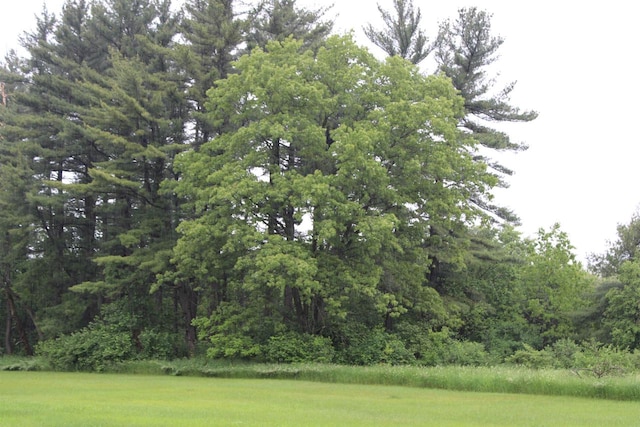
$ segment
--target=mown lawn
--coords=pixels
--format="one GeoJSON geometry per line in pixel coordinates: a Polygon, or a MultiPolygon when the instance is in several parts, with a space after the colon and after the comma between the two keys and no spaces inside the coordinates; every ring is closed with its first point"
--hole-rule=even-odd
{"type": "Polygon", "coordinates": [[[627,402],[579,398],[447,391],[393,386],[351,385],[286,380],[242,379],[38,372],[0,372],[0,426],[225,426],[229,425],[260,426],[486,426],[634,426],[640,419],[640,405],[636,402],[627,402]]]}

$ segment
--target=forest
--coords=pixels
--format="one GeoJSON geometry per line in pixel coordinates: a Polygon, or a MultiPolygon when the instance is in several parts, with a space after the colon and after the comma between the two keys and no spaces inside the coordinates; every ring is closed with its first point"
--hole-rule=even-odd
{"type": "Polygon", "coordinates": [[[387,55],[383,60],[355,42],[352,34],[334,35],[330,9],[305,9],[292,0],[262,0],[252,3],[230,0],[187,0],[177,8],[167,0],[68,0],[61,11],[43,11],[21,40],[25,55],[12,50],[0,64],[0,280],[0,354],[40,355],[67,369],[97,369],[105,363],[144,358],[169,359],[205,355],[209,358],[277,362],[311,361],[350,364],[484,365],[512,361],[562,362],[561,354],[591,350],[632,355],[640,346],[640,215],[619,226],[617,239],[583,266],[559,224],[526,238],[519,234],[517,213],[493,202],[493,189],[508,186],[511,169],[495,159],[500,152],[526,150],[527,146],[500,130],[500,123],[534,121],[538,113],[512,106],[509,96],[515,86],[497,87],[488,67],[496,61],[503,39],[491,32],[491,13],[471,7],[443,20],[433,41],[421,26],[421,11],[409,0],[394,0],[392,10],[379,9],[383,26],[366,25],[364,34],[387,55]],[[427,59],[438,65],[434,73],[425,73],[418,65],[427,59]]]}

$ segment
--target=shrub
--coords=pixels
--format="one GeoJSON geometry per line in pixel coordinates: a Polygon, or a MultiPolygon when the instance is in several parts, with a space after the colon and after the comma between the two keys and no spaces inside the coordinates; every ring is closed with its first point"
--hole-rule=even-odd
{"type": "Polygon", "coordinates": [[[445,365],[476,366],[483,366],[493,364],[495,358],[486,351],[485,346],[481,343],[470,341],[461,341],[453,339],[450,331],[446,327],[439,331],[432,331],[416,325],[408,324],[403,324],[398,326],[398,333],[413,355],[417,363],[428,366],[445,365]]]}
{"type": "Polygon", "coordinates": [[[627,350],[620,350],[611,345],[602,345],[594,341],[589,341],[583,344],[583,350],[576,355],[576,369],[590,373],[598,378],[613,375],[620,375],[632,370],[635,368],[635,358],[633,354],[627,350]]]}
{"type": "Polygon", "coordinates": [[[343,333],[339,346],[340,350],[337,358],[339,362],[354,365],[370,365],[382,363],[397,364],[409,364],[415,362],[415,358],[405,345],[398,337],[386,332],[381,328],[368,328],[364,325],[352,324],[343,329],[343,333]]]}
{"type": "Polygon", "coordinates": [[[132,358],[134,354],[134,348],[130,334],[113,327],[102,325],[92,324],[78,332],[40,343],[37,348],[37,354],[45,358],[54,369],[63,370],[98,371],[102,371],[111,364],[132,358]]]}
{"type": "Polygon", "coordinates": [[[452,340],[448,344],[444,362],[447,364],[465,366],[484,366],[492,364],[492,358],[486,350],[482,343],[467,341],[458,341],[452,340]]]}
{"type": "Polygon", "coordinates": [[[209,337],[211,347],[207,349],[207,357],[215,359],[225,358],[234,359],[252,359],[261,358],[263,353],[261,346],[252,339],[251,337],[239,334],[214,334],[209,337]]]}
{"type": "Polygon", "coordinates": [[[561,339],[548,348],[551,352],[553,356],[553,367],[565,369],[575,368],[576,364],[576,358],[582,350],[581,346],[572,340],[568,339],[561,339]]]}
{"type": "Polygon", "coordinates": [[[532,368],[538,369],[553,366],[554,355],[548,350],[537,350],[527,344],[523,344],[524,348],[515,352],[514,354],[506,358],[505,362],[532,368]]]}
{"type": "Polygon", "coordinates": [[[141,332],[138,338],[141,349],[139,356],[144,359],[154,359],[171,360],[178,357],[185,357],[189,354],[186,346],[185,341],[179,334],[148,329],[141,332]]]}
{"type": "Polygon", "coordinates": [[[271,337],[264,349],[264,354],[267,362],[281,363],[310,362],[329,363],[333,361],[335,353],[331,340],[326,337],[288,332],[271,337]]]}

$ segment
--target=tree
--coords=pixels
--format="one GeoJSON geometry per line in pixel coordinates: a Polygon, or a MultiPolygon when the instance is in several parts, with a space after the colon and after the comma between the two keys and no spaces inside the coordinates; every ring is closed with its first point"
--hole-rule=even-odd
{"type": "Polygon", "coordinates": [[[628,261],[634,261],[638,259],[640,247],[640,213],[635,213],[627,224],[618,224],[617,229],[617,238],[614,242],[610,243],[606,252],[602,254],[591,254],[589,258],[589,269],[602,277],[615,277],[619,272],[622,265],[628,261]]]}
{"type": "Polygon", "coordinates": [[[526,264],[529,253],[528,242],[511,226],[507,224],[501,227],[489,226],[470,228],[468,234],[470,242],[463,267],[450,272],[446,276],[446,285],[442,292],[450,299],[454,299],[459,310],[461,325],[456,331],[460,339],[483,343],[488,351],[500,357],[504,357],[521,348],[522,344],[535,345],[539,344],[539,332],[529,324],[523,315],[522,305],[525,298],[525,289],[522,285],[521,270],[526,264]]]}
{"type": "Polygon", "coordinates": [[[218,80],[225,79],[232,70],[232,63],[237,57],[237,52],[243,36],[242,32],[244,23],[238,19],[234,11],[234,0],[190,0],[184,6],[186,15],[181,24],[182,34],[187,42],[185,46],[176,47],[180,51],[179,55],[193,83],[188,90],[189,99],[193,102],[193,119],[195,124],[193,132],[193,146],[198,147],[216,134],[224,131],[224,124],[218,129],[212,129],[204,117],[207,111],[205,105],[206,91],[215,85],[218,80]]]}
{"type": "MultiPolygon", "coordinates": [[[[86,325],[108,303],[114,303],[130,320],[133,340],[144,329],[170,329],[178,326],[170,299],[180,300],[181,295],[176,288],[165,299],[162,292],[149,296],[157,274],[169,268],[169,256],[176,237],[177,198],[159,191],[163,180],[176,178],[171,169],[174,155],[184,147],[188,108],[185,76],[172,52],[177,38],[177,18],[166,1],[139,1],[111,0],[90,6],[82,0],[65,4],[60,23],[47,13],[39,20],[38,30],[24,39],[31,56],[24,69],[16,72],[24,81],[23,88],[12,95],[13,106],[3,117],[2,137],[28,157],[33,182],[26,197],[34,216],[25,271],[20,277],[38,290],[30,295],[46,338],[74,331],[86,325]]],[[[189,318],[181,324],[185,329],[192,328],[189,318]]]]}
{"type": "Polygon", "coordinates": [[[609,333],[611,342],[618,348],[632,350],[640,348],[640,265],[636,259],[623,262],[619,270],[620,279],[622,287],[614,287],[609,290],[606,295],[606,307],[602,316],[602,323],[604,327],[609,333]]]}
{"type": "Polygon", "coordinates": [[[586,306],[587,302],[586,298],[593,288],[593,279],[576,260],[568,237],[556,223],[550,231],[540,230],[536,240],[529,242],[528,254],[520,272],[524,293],[524,305],[523,309],[528,321],[539,329],[542,340],[541,347],[551,344],[558,339],[570,337],[575,331],[570,316],[586,306]]]}
{"type": "Polygon", "coordinates": [[[94,277],[95,269],[86,260],[91,258],[95,249],[95,230],[91,219],[95,201],[91,195],[64,186],[71,180],[86,182],[89,168],[99,155],[78,131],[77,113],[86,99],[83,92],[74,87],[81,75],[83,64],[93,51],[87,38],[87,4],[83,1],[66,3],[60,22],[45,10],[39,19],[35,31],[25,35],[24,44],[31,57],[12,70],[14,81],[20,82],[11,93],[11,106],[5,111],[2,120],[5,124],[1,130],[4,144],[27,158],[27,165],[32,174],[25,198],[29,212],[34,218],[30,225],[29,253],[25,254],[24,269],[21,280],[30,291],[21,294],[38,315],[41,329],[46,336],[70,331],[79,325],[88,308],[86,302],[69,296],[67,291],[70,286],[94,277]]]}
{"type": "Polygon", "coordinates": [[[213,123],[228,121],[238,130],[222,134],[195,151],[180,156],[177,168],[183,175],[176,188],[178,194],[194,201],[199,216],[180,225],[181,236],[174,257],[178,269],[203,281],[218,281],[224,297],[210,317],[199,322],[217,345],[216,354],[252,354],[272,334],[281,329],[310,333],[338,333],[344,321],[392,327],[394,319],[421,303],[413,298],[423,294],[429,253],[428,230],[433,226],[449,229],[474,218],[479,213],[467,202],[469,192],[486,186],[484,171],[473,161],[457,136],[457,122],[463,104],[446,78],[421,76],[416,68],[396,57],[380,64],[369,53],[355,46],[349,38],[332,37],[314,54],[310,51],[300,53],[301,41],[270,42],[266,51],[257,50],[236,62],[238,71],[209,91],[209,109],[213,123]],[[366,318],[358,318],[357,313],[367,313],[366,318]]]}
{"type": "Polygon", "coordinates": [[[312,10],[296,8],[296,0],[261,0],[255,8],[248,15],[248,31],[246,37],[247,51],[251,51],[256,47],[265,48],[270,41],[283,41],[289,37],[303,41],[303,48],[316,50],[331,32],[334,22],[322,20],[328,8],[321,8],[312,10]]]}
{"type": "Polygon", "coordinates": [[[110,66],[101,73],[85,68],[81,85],[93,101],[79,116],[83,126],[83,133],[106,157],[103,161],[95,162],[89,171],[91,182],[73,184],[76,188],[95,194],[99,201],[96,227],[101,238],[99,249],[93,259],[99,269],[96,279],[84,281],[70,289],[74,292],[93,295],[110,303],[116,303],[123,317],[130,319],[130,330],[134,340],[147,329],[166,331],[179,328],[184,329],[186,341],[192,350],[195,345],[195,334],[192,326],[194,295],[181,286],[172,287],[168,296],[155,286],[158,275],[170,269],[169,258],[176,239],[175,229],[179,216],[179,202],[171,193],[160,191],[163,181],[178,179],[172,169],[174,156],[184,149],[189,108],[185,95],[187,82],[179,61],[174,54],[178,24],[177,16],[170,10],[168,2],[141,1],[131,5],[121,0],[113,0],[93,9],[92,23],[96,26],[117,30],[111,33],[98,33],[111,48],[105,62],[110,66]],[[172,307],[182,308],[182,316],[172,312],[172,307]]]}
{"type": "Polygon", "coordinates": [[[395,16],[385,10],[378,4],[378,9],[383,19],[385,28],[381,30],[377,30],[371,23],[364,27],[364,31],[369,40],[379,47],[386,53],[391,56],[397,55],[417,65],[425,59],[430,53],[433,47],[429,44],[428,39],[420,28],[421,14],[420,9],[414,10],[413,0],[394,0],[394,4],[395,16]]]}
{"type": "MultiPolygon", "coordinates": [[[[441,25],[435,45],[435,57],[441,71],[451,79],[455,87],[465,100],[465,114],[460,123],[461,127],[482,146],[492,150],[523,150],[528,147],[520,143],[514,143],[506,133],[490,127],[490,122],[526,122],[536,119],[537,113],[533,111],[523,111],[509,104],[509,97],[515,86],[515,81],[496,93],[494,89],[495,80],[487,77],[487,67],[498,59],[497,52],[504,40],[500,37],[491,34],[491,14],[474,8],[460,9],[457,19],[453,22],[445,20],[441,25]]],[[[474,194],[473,200],[477,205],[498,218],[515,222],[518,218],[505,208],[494,205],[489,199],[474,194]]],[[[496,175],[501,178],[501,185],[507,185],[503,179],[505,175],[511,175],[513,171],[481,154],[476,152],[476,161],[485,163],[491,167],[496,175]]]]}
{"type": "Polygon", "coordinates": [[[29,254],[30,234],[35,219],[32,215],[28,205],[24,203],[29,192],[32,181],[29,167],[25,157],[19,150],[12,149],[0,142],[0,254],[0,301],[4,307],[5,327],[3,333],[4,353],[13,354],[19,342],[22,346],[25,354],[32,355],[33,349],[31,332],[33,328],[37,328],[28,288],[22,280],[29,254]],[[14,340],[14,329],[18,333],[14,340]]]}

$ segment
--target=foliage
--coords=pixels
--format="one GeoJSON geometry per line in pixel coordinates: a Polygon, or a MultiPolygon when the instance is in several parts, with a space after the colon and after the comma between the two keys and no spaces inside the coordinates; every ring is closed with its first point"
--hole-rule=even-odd
{"type": "Polygon", "coordinates": [[[369,329],[360,325],[353,325],[348,328],[344,329],[338,347],[336,358],[338,362],[353,365],[372,365],[382,363],[386,363],[394,365],[411,363],[415,360],[413,355],[405,348],[405,344],[397,336],[389,334],[380,328],[369,329]]]}
{"type": "Polygon", "coordinates": [[[364,27],[364,31],[369,40],[379,47],[386,53],[391,56],[399,56],[409,61],[414,64],[418,64],[427,58],[432,49],[428,39],[420,28],[421,14],[420,9],[414,10],[413,4],[412,0],[394,0],[394,8],[395,16],[385,10],[378,4],[378,10],[383,20],[385,28],[379,30],[371,24],[364,27]]]}
{"type": "MultiPolygon", "coordinates": [[[[434,55],[440,71],[451,78],[454,86],[465,100],[465,114],[459,123],[481,146],[491,150],[502,151],[506,150],[517,151],[526,149],[526,144],[513,142],[507,134],[490,126],[490,122],[530,122],[538,116],[535,111],[522,111],[509,103],[511,93],[514,89],[515,83],[509,84],[499,91],[495,87],[496,79],[488,76],[489,66],[498,59],[498,51],[504,40],[500,37],[493,34],[491,30],[491,14],[475,7],[459,9],[456,20],[446,20],[441,24],[435,44],[434,55]]],[[[506,208],[496,205],[483,194],[475,194],[472,199],[495,218],[516,223],[518,220],[516,215],[506,208]]],[[[493,160],[487,154],[481,153],[475,159],[487,164],[500,180],[502,186],[508,186],[503,177],[513,174],[509,168],[493,160]]]]}
{"type": "MultiPolygon", "coordinates": [[[[325,328],[334,329],[343,323],[347,312],[359,313],[392,327],[393,321],[424,302],[411,297],[429,294],[422,290],[430,250],[436,251],[439,243],[424,242],[431,227],[459,227],[479,214],[467,203],[469,191],[488,191],[493,181],[473,161],[467,146],[458,143],[456,125],[461,103],[446,78],[421,76],[414,67],[395,57],[381,64],[347,37],[331,37],[315,56],[310,52],[300,54],[299,42],[269,43],[266,52],[256,51],[236,62],[238,71],[209,92],[213,122],[225,121],[238,128],[205,144],[199,152],[184,153],[176,162],[182,177],[174,191],[195,201],[199,216],[180,224],[181,237],[174,251],[178,270],[199,280],[224,280],[228,302],[243,306],[243,316],[272,320],[283,318],[285,327],[313,334],[325,328]]],[[[262,345],[265,338],[252,333],[241,338],[262,345]]]]}
{"type": "Polygon", "coordinates": [[[591,254],[589,258],[589,269],[596,274],[602,277],[615,277],[620,271],[623,264],[628,261],[634,261],[638,259],[638,253],[640,238],[640,212],[635,212],[627,224],[618,224],[617,229],[617,237],[615,241],[609,243],[609,246],[605,252],[601,254],[591,254]]]}
{"type": "Polygon", "coordinates": [[[506,359],[506,362],[536,369],[548,368],[565,369],[570,369],[578,375],[589,374],[597,378],[608,376],[620,376],[638,369],[640,361],[638,354],[616,348],[610,344],[604,345],[593,340],[578,344],[565,338],[541,350],[537,350],[525,344],[523,349],[517,351],[506,359]]]}
{"type": "Polygon", "coordinates": [[[583,344],[583,350],[576,354],[576,365],[578,369],[588,372],[598,378],[614,375],[621,375],[638,368],[640,361],[637,356],[625,350],[620,350],[611,345],[602,345],[594,341],[591,341],[583,344]]]}
{"type": "Polygon", "coordinates": [[[328,337],[317,336],[306,334],[299,334],[292,332],[271,336],[264,348],[265,361],[273,363],[292,363],[307,362],[330,363],[333,361],[335,352],[331,341],[328,337]]]}
{"type": "Polygon", "coordinates": [[[620,269],[619,279],[623,286],[619,288],[612,288],[606,295],[606,308],[603,314],[603,324],[609,331],[612,344],[618,348],[625,349],[623,348],[640,349],[640,262],[634,260],[623,263],[620,269]]]}
{"type": "Polygon", "coordinates": [[[123,310],[122,304],[113,304],[103,308],[102,317],[94,320],[86,327],[78,331],[52,339],[40,342],[37,348],[37,354],[45,359],[54,369],[67,371],[71,370],[86,371],[103,371],[112,365],[128,360],[137,358],[168,359],[186,355],[186,348],[179,352],[181,348],[179,337],[172,333],[150,330],[137,330],[137,322],[134,316],[123,310]]]}
{"type": "Polygon", "coordinates": [[[76,370],[81,371],[102,371],[111,364],[130,359],[134,353],[134,347],[130,332],[120,330],[116,327],[99,324],[92,324],[87,327],[70,335],[65,336],[39,343],[36,353],[45,359],[54,369],[66,371],[76,370]]]}
{"type": "Polygon", "coordinates": [[[334,23],[329,20],[322,20],[328,8],[319,8],[314,10],[297,7],[296,0],[260,0],[248,16],[249,28],[246,40],[247,44],[247,51],[251,51],[257,47],[264,49],[272,40],[281,42],[290,37],[302,41],[305,49],[317,50],[331,32],[334,23]]]}
{"type": "Polygon", "coordinates": [[[525,296],[524,308],[526,317],[530,322],[538,327],[545,346],[561,338],[570,338],[575,329],[570,318],[570,313],[586,305],[586,296],[593,286],[593,279],[582,269],[581,265],[577,262],[567,235],[556,225],[549,231],[540,230],[536,240],[530,242],[527,260],[522,269],[521,278],[525,296]]]}
{"type": "Polygon", "coordinates": [[[396,16],[380,9],[386,28],[367,27],[367,32],[392,56],[381,62],[349,36],[329,36],[332,26],[323,9],[305,10],[293,0],[263,0],[244,15],[234,0],[189,0],[177,11],[166,0],[72,0],[55,16],[45,10],[23,40],[28,57],[8,56],[0,68],[8,103],[0,105],[0,317],[3,354],[31,354],[34,348],[65,369],[106,369],[109,364],[132,358],[174,358],[206,351],[211,358],[286,361],[318,360],[357,364],[487,365],[514,356],[534,359],[551,351],[562,366],[570,366],[578,353],[568,342],[594,338],[617,351],[638,348],[638,273],[634,263],[635,221],[619,228],[620,238],[593,271],[609,279],[597,286],[576,260],[567,235],[556,226],[529,241],[507,223],[516,218],[491,202],[493,191],[511,171],[485,157],[486,150],[517,150],[525,147],[489,126],[489,122],[533,120],[536,114],[509,105],[513,84],[496,93],[489,71],[503,40],[491,33],[491,14],[473,8],[460,10],[457,20],[443,22],[434,51],[442,74],[425,76],[416,66],[432,49],[419,26],[422,12],[409,1],[394,1],[396,16]]]}

